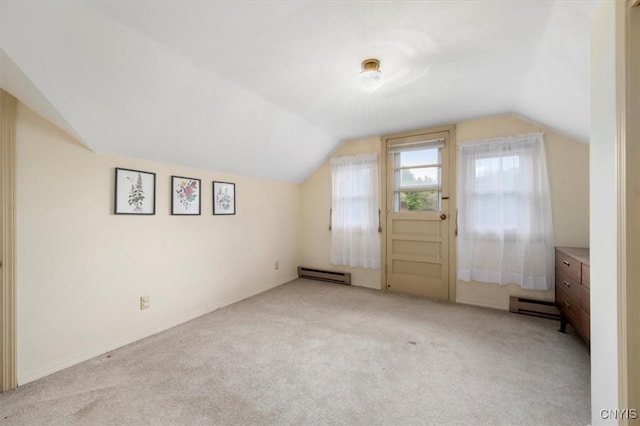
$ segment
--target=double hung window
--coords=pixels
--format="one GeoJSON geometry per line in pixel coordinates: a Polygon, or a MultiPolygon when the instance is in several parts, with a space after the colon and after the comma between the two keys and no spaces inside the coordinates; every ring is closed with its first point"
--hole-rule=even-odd
{"type": "Polygon", "coordinates": [[[380,268],[380,238],[378,233],[379,225],[379,187],[378,154],[366,154],[357,156],[335,158],[331,159],[332,197],[332,240],[330,262],[335,265],[343,265],[376,269],[380,268]]]}
{"type": "Polygon", "coordinates": [[[460,145],[458,157],[458,199],[459,221],[458,256],[458,278],[464,281],[479,281],[503,284],[515,284],[528,289],[549,290],[553,285],[553,229],[551,217],[551,207],[544,144],[542,133],[522,136],[464,143],[460,145]]]}

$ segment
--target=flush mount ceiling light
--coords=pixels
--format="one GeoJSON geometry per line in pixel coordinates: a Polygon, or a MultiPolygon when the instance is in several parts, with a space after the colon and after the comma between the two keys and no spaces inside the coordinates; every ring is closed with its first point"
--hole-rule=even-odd
{"type": "Polygon", "coordinates": [[[373,91],[379,88],[382,84],[382,73],[380,69],[380,61],[377,59],[371,58],[369,59],[365,59],[362,63],[362,71],[359,76],[359,80],[363,90],[369,91],[373,91]]]}

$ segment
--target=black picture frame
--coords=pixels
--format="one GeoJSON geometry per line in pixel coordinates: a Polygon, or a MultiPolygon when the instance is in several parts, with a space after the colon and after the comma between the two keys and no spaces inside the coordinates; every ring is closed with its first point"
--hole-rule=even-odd
{"type": "Polygon", "coordinates": [[[115,174],[114,203],[114,214],[119,215],[155,215],[156,205],[156,174],[152,172],[115,167],[115,174]]]}
{"type": "Polygon", "coordinates": [[[213,181],[213,215],[236,215],[236,196],[235,183],[227,182],[213,181]]]}

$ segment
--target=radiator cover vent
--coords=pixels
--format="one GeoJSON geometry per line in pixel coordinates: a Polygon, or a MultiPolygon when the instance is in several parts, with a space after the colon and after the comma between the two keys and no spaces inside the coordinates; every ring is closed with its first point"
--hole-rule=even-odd
{"type": "Polygon", "coordinates": [[[560,313],[556,305],[552,302],[536,300],[511,296],[510,299],[510,306],[509,308],[510,312],[542,317],[555,320],[560,320],[560,313]]]}
{"type": "Polygon", "coordinates": [[[324,270],[319,269],[315,268],[303,267],[298,267],[298,278],[304,278],[318,280],[342,284],[345,285],[351,285],[351,273],[347,272],[343,272],[324,270]]]}

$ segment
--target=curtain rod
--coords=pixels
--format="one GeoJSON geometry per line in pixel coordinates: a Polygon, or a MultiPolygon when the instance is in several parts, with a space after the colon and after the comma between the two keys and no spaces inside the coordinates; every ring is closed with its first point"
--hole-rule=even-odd
{"type": "Polygon", "coordinates": [[[460,142],[456,145],[460,148],[471,145],[476,146],[490,144],[494,143],[516,141],[525,141],[525,140],[541,138],[545,134],[542,132],[533,132],[535,133],[521,134],[515,136],[501,137],[486,138],[482,139],[460,142]]]}

